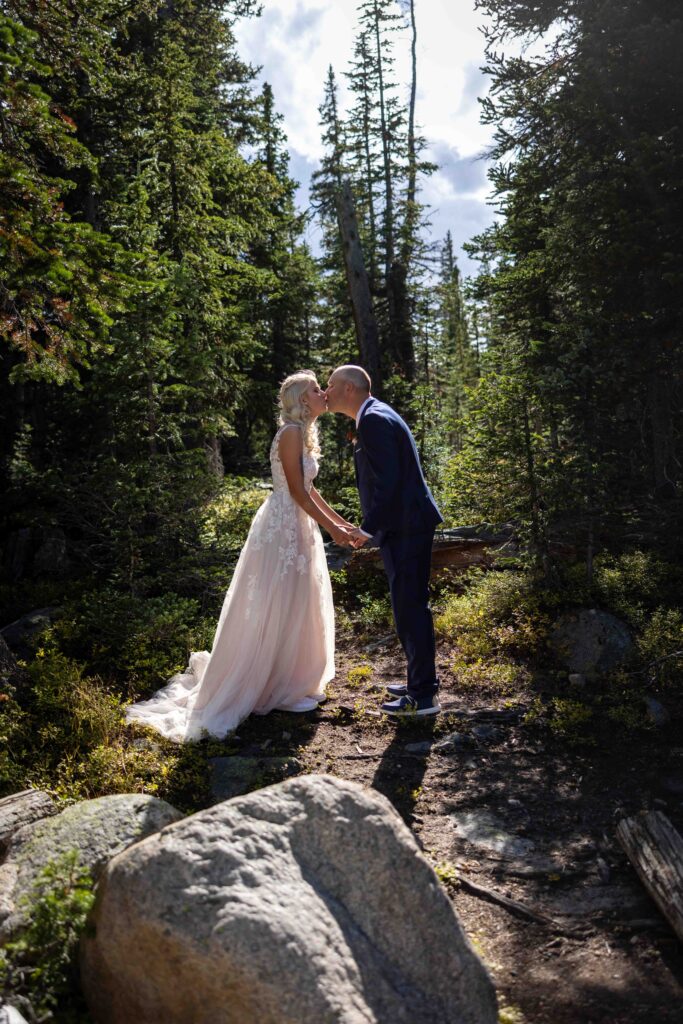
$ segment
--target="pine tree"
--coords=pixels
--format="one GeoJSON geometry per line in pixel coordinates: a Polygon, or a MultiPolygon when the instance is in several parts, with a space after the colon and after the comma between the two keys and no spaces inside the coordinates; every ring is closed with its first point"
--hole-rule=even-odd
{"type": "Polygon", "coordinates": [[[521,5],[511,0],[492,0],[478,5],[491,16],[488,69],[494,85],[484,107],[485,119],[496,128],[494,193],[503,217],[475,243],[487,266],[477,287],[479,298],[489,310],[487,348],[480,394],[482,412],[499,404],[485,378],[492,373],[518,401],[507,406],[507,426],[499,434],[523,439],[516,456],[511,441],[506,454],[511,475],[528,476],[531,450],[536,489],[528,487],[521,514],[538,524],[543,518],[584,538],[588,571],[596,542],[615,542],[620,527],[634,533],[634,519],[647,516],[646,532],[671,537],[672,500],[681,481],[677,452],[682,422],[680,346],[675,343],[681,300],[680,228],[683,218],[678,182],[683,162],[677,127],[683,108],[683,88],[677,69],[682,30],[677,6],[668,0],[649,5],[608,0],[597,6],[582,0],[521,5]],[[508,58],[497,50],[505,35],[535,36],[555,22],[555,31],[543,55],[508,58]]]}
{"type": "Polygon", "coordinates": [[[92,166],[92,157],[75,137],[73,120],[56,105],[35,79],[49,77],[50,70],[36,55],[37,35],[0,13],[0,176],[4,182],[0,213],[0,261],[2,265],[0,337],[13,348],[13,380],[32,378],[62,382],[75,377],[75,370],[104,339],[111,320],[106,308],[114,303],[119,281],[114,270],[103,270],[107,240],[67,215],[63,200],[75,184],[67,177],[75,168],[92,166]]]}
{"type": "MultiPolygon", "coordinates": [[[[55,119],[67,139],[66,119],[70,117],[83,167],[68,167],[68,211],[54,215],[64,236],[73,223],[78,258],[91,260],[77,284],[86,293],[91,273],[99,278],[78,321],[69,328],[68,344],[94,330],[110,281],[116,273],[126,287],[107,315],[107,347],[76,369],[76,390],[33,385],[24,395],[26,429],[21,438],[23,467],[32,467],[31,487],[16,475],[3,510],[7,522],[24,523],[28,507],[35,522],[48,518],[66,528],[75,557],[135,590],[151,587],[185,548],[196,522],[191,511],[217,484],[230,436],[244,423],[244,410],[256,405],[258,416],[271,422],[274,386],[271,369],[262,392],[253,389],[254,368],[273,342],[274,324],[282,322],[286,336],[306,351],[306,309],[314,286],[310,258],[297,239],[301,226],[291,204],[294,185],[280,164],[267,170],[268,152],[247,161],[239,146],[263,142],[263,101],[251,91],[252,71],[238,57],[231,25],[239,5],[218,6],[211,0],[180,0],[160,6],[143,3],[132,9],[103,0],[35,5],[27,0],[11,0],[20,19],[41,29],[35,45],[55,58],[50,87],[63,115],[55,119]],[[92,224],[111,236],[98,259],[92,224]],[[277,252],[263,260],[269,241],[275,240],[277,252]]],[[[17,387],[2,377],[9,408],[19,407],[17,387]]],[[[40,183],[55,201],[60,183],[47,178],[40,183]]],[[[39,81],[48,72],[37,66],[28,72],[39,81]]],[[[80,292],[67,284],[71,302],[80,301],[80,292]]]]}

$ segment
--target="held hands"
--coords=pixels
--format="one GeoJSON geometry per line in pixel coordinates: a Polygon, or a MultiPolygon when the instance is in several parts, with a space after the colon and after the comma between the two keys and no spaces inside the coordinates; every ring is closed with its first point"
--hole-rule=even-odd
{"type": "Polygon", "coordinates": [[[357,548],[362,547],[370,538],[361,530],[352,523],[348,521],[344,520],[344,527],[349,533],[349,540],[352,547],[357,548]]]}
{"type": "Polygon", "coordinates": [[[350,547],[357,549],[367,542],[369,538],[357,528],[350,523],[343,527],[337,526],[329,532],[337,545],[344,547],[350,547]]]}
{"type": "Polygon", "coordinates": [[[351,547],[353,546],[351,534],[353,530],[353,526],[343,527],[336,525],[328,530],[334,542],[341,547],[351,547]]]}

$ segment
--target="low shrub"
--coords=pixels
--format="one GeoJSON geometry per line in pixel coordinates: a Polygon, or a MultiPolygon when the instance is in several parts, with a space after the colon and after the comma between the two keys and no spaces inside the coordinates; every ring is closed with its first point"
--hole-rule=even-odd
{"type": "Polygon", "coordinates": [[[85,673],[84,667],[58,651],[41,649],[28,669],[32,683],[28,702],[21,708],[12,697],[0,701],[0,740],[4,740],[0,755],[0,796],[30,785],[48,790],[61,800],[85,799],[118,792],[144,792],[162,797],[184,809],[195,809],[206,801],[208,780],[206,756],[198,745],[176,745],[157,736],[148,739],[143,730],[126,727],[124,717],[125,703],[112,684],[85,673]]]}
{"type": "Polygon", "coordinates": [[[373,674],[373,668],[369,665],[359,665],[348,670],[347,675],[348,684],[353,688],[359,688],[370,680],[373,674]]]}
{"type": "Polygon", "coordinates": [[[503,655],[534,655],[545,641],[550,624],[550,618],[543,606],[536,582],[530,573],[488,572],[476,570],[470,573],[467,587],[464,593],[449,595],[435,619],[435,628],[440,635],[456,644],[462,656],[472,659],[487,659],[503,655]]]}
{"type": "Polygon", "coordinates": [[[683,692],[683,610],[670,608],[658,607],[646,620],[637,639],[637,645],[640,656],[645,665],[649,681],[665,687],[677,686],[683,692]]]}
{"type": "Polygon", "coordinates": [[[531,680],[531,673],[524,665],[498,659],[486,659],[478,658],[473,661],[460,657],[452,661],[450,666],[458,690],[473,690],[505,696],[517,693],[525,688],[531,680]]]}
{"type": "Polygon", "coordinates": [[[120,592],[108,586],[82,596],[78,603],[67,608],[63,617],[41,638],[44,650],[62,650],[84,664],[88,671],[112,677],[125,684],[127,694],[136,695],[155,690],[173,674],[186,666],[189,652],[210,647],[215,627],[215,617],[200,618],[198,601],[172,593],[143,598],[120,592]]]}
{"type": "Polygon", "coordinates": [[[79,939],[84,929],[88,913],[94,901],[93,884],[89,872],[80,865],[77,851],[72,851],[50,863],[39,874],[30,893],[26,896],[24,902],[29,922],[27,927],[18,938],[8,943],[0,952],[0,984],[6,996],[21,996],[27,998],[36,1017],[42,1022],[59,1021],[63,1024],[84,1024],[90,1020],[79,987],[77,957],[79,939]]]}

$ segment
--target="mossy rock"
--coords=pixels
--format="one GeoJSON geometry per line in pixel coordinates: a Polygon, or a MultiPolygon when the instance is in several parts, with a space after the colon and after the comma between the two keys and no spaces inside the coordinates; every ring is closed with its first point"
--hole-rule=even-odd
{"type": "Polygon", "coordinates": [[[26,921],[22,898],[31,890],[40,871],[57,858],[72,850],[78,851],[80,864],[89,870],[94,880],[98,878],[108,862],[116,855],[135,843],[181,818],[181,813],[164,801],[143,794],[116,794],[75,804],[55,816],[24,826],[12,836],[4,862],[0,867],[0,942],[4,942],[21,930],[26,921]]]}

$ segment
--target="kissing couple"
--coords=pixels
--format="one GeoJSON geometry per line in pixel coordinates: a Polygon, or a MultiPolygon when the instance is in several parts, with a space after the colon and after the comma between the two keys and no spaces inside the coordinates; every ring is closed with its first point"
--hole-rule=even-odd
{"type": "Polygon", "coordinates": [[[273,490],[255,514],[222,607],[211,650],[191,653],[187,670],[176,675],[150,699],[129,706],[126,720],[150,726],[176,743],[194,740],[208,734],[222,739],[251,713],[264,714],[274,710],[312,712],[325,697],[325,687],[334,676],[334,611],[331,586],[320,526],[340,545],[360,547],[372,538],[379,547],[388,581],[395,624],[407,661],[407,685],[388,685],[389,698],[381,709],[391,716],[425,716],[439,713],[433,622],[427,599],[433,537],[441,516],[423,476],[414,439],[405,421],[388,405],[372,397],[370,376],[360,366],[346,365],[334,370],[324,391],[311,371],[298,371],[285,379],[279,393],[280,423],[270,449],[273,490]],[[347,416],[356,422],[355,469],[363,516],[359,528],[344,520],[324,500],[313,485],[320,455],[317,418],[327,411],[347,416]]]}

